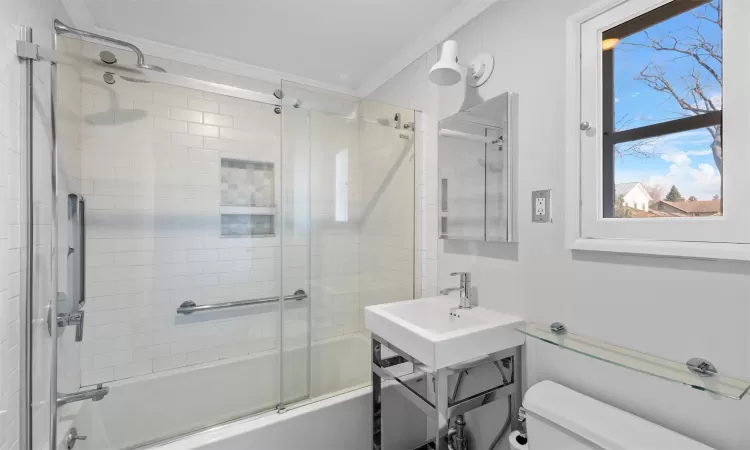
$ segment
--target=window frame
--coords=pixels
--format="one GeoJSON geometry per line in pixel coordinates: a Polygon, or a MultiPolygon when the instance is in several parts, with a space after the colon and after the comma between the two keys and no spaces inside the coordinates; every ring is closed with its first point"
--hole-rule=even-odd
{"type": "MultiPolygon", "coordinates": [[[[649,11],[671,4],[683,8],[687,2],[667,0],[606,0],[568,18],[567,24],[566,137],[566,242],[569,249],[715,259],[750,260],[750,230],[750,212],[742,211],[742,204],[736,199],[742,194],[750,195],[750,182],[743,180],[739,168],[750,167],[750,157],[744,157],[739,150],[724,160],[736,165],[735,171],[730,164],[724,164],[724,182],[727,212],[721,217],[683,218],[630,218],[626,219],[604,218],[605,204],[603,189],[604,138],[598,137],[599,130],[613,129],[612,116],[609,124],[604,123],[603,102],[599,101],[605,93],[602,78],[605,68],[601,46],[602,30],[611,30],[649,11]],[[590,63],[584,73],[584,61],[590,62],[597,51],[597,81],[595,89],[585,89],[584,75],[591,79],[590,63]],[[591,114],[593,103],[597,112],[589,130],[581,130],[584,110],[591,114]],[[595,45],[582,45],[591,42],[591,29],[596,20],[608,26],[599,26],[595,45]],[[674,238],[664,238],[666,230],[679,230],[674,238]],[[592,142],[600,141],[599,152],[592,152],[592,142]],[[706,240],[705,236],[715,237],[727,242],[706,240]],[[728,195],[736,196],[733,202],[728,195]],[[587,35],[583,30],[588,25],[587,35]]],[[[619,142],[701,128],[723,120],[723,132],[750,127],[750,121],[738,114],[728,117],[721,112],[704,114],[617,132],[619,142]]],[[[742,42],[741,23],[750,17],[750,6],[739,0],[724,0],[723,55],[739,54],[742,42]]],[[[730,65],[724,62],[724,98],[729,91],[731,102],[723,101],[723,110],[740,110],[741,105],[750,105],[750,89],[740,83],[741,76],[750,75],[750,64],[733,60],[730,65]]],[[[723,142],[741,150],[745,147],[737,137],[733,136],[723,142]]],[[[614,184],[609,194],[614,201],[614,184]]],[[[697,6],[690,2],[689,10],[697,6]]]]}

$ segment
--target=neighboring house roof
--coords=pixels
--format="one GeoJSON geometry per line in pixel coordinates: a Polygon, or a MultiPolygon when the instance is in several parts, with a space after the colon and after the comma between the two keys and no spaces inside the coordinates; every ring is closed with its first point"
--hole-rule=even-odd
{"type": "Polygon", "coordinates": [[[663,203],[689,214],[712,214],[721,212],[721,200],[695,201],[689,201],[671,202],[662,200],[663,203]]]}
{"type": "Polygon", "coordinates": [[[625,205],[626,210],[630,213],[629,217],[634,218],[640,218],[663,217],[685,217],[685,214],[681,213],[671,213],[666,211],[662,211],[651,209],[649,211],[645,211],[634,208],[625,205]]]}
{"type": "Polygon", "coordinates": [[[623,183],[615,184],[615,197],[616,199],[622,196],[625,196],[635,189],[639,189],[646,195],[649,200],[653,200],[648,192],[643,185],[639,182],[629,182],[627,183],[623,183]]]}

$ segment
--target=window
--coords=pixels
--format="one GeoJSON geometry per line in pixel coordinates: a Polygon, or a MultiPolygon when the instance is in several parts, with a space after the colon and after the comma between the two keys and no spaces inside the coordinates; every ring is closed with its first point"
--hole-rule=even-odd
{"type": "Polygon", "coordinates": [[[722,0],[707,1],[674,1],[602,32],[602,106],[603,216],[613,218],[664,218],[664,213],[633,214],[630,208],[619,208],[616,195],[619,186],[640,183],[655,206],[664,201],[676,203],[668,217],[692,217],[681,208],[689,197],[694,197],[700,206],[721,216],[722,109],[722,0]]]}
{"type": "Polygon", "coordinates": [[[580,65],[571,65],[569,76],[570,112],[577,122],[570,127],[571,162],[570,207],[574,209],[570,235],[573,242],[588,239],[647,242],[652,249],[660,242],[670,245],[677,243],[750,244],[750,210],[741,199],[750,197],[750,184],[744,174],[750,169],[750,153],[744,134],[750,127],[747,110],[750,106],[750,64],[746,55],[746,24],[750,19],[750,2],[742,0],[621,0],[604,2],[599,9],[588,10],[570,19],[570,58],[580,58],[580,65]]]}

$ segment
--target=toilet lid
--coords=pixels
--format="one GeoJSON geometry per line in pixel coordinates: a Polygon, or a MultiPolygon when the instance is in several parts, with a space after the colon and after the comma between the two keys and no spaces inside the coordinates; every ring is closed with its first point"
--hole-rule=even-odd
{"type": "MultiPolygon", "coordinates": [[[[705,445],[634,415],[550,381],[543,381],[528,389],[522,404],[527,411],[568,430],[573,433],[608,450],[644,450],[649,449],[716,450],[705,445]]],[[[533,434],[529,440],[533,443],[533,434]]]]}

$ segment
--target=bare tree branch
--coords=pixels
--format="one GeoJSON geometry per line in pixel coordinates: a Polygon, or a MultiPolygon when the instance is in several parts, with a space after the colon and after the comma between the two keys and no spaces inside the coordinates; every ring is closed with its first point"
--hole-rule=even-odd
{"type": "MultiPolygon", "coordinates": [[[[647,30],[642,32],[647,43],[622,43],[633,48],[649,49],[658,52],[674,53],[673,61],[685,58],[691,59],[695,64],[691,72],[679,76],[685,86],[684,93],[670,82],[663,68],[652,62],[647,64],[633,79],[642,82],[654,91],[666,94],[668,98],[673,98],[684,112],[677,114],[683,116],[699,115],[721,110],[721,106],[706,91],[711,84],[703,80],[699,68],[705,71],[721,88],[724,84],[720,66],[723,62],[721,42],[712,42],[704,31],[704,26],[717,26],[721,32],[723,28],[723,0],[715,0],[705,5],[700,12],[693,13],[699,25],[684,27],[690,35],[678,39],[672,32],[661,38],[652,37],[647,30]]],[[[712,137],[711,148],[716,166],[723,175],[723,153],[721,124],[705,128],[712,137]]],[[[618,155],[631,155],[643,158],[650,143],[633,143],[630,148],[623,149],[618,155]]]]}

